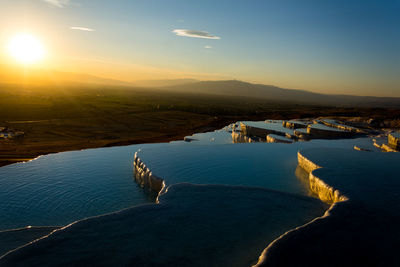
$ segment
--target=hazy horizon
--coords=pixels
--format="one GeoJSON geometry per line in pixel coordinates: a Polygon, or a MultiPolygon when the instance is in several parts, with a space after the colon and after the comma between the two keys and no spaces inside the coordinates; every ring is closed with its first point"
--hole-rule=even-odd
{"type": "MultiPolygon", "coordinates": [[[[108,77],[102,77],[87,73],[67,72],[58,71],[25,67],[18,66],[14,72],[8,70],[12,65],[0,65],[0,79],[2,84],[26,85],[43,87],[56,85],[58,87],[63,88],[71,85],[75,87],[96,86],[121,86],[127,88],[138,89],[142,88],[157,89],[166,89],[172,92],[191,93],[197,93],[209,95],[221,95],[221,91],[224,91],[222,95],[258,97],[251,93],[246,93],[247,90],[252,90],[255,85],[258,92],[265,96],[261,97],[267,99],[273,96],[269,90],[272,88],[280,89],[284,91],[296,91],[329,96],[344,96],[367,97],[400,99],[400,96],[386,95],[379,95],[346,93],[315,91],[302,88],[285,88],[277,85],[236,79],[218,79],[204,80],[189,78],[171,78],[159,79],[155,78],[151,79],[141,79],[126,81],[108,77]],[[211,93],[207,85],[217,86],[217,90],[211,93]],[[192,86],[201,85],[200,89],[198,88],[192,88],[192,86]]],[[[299,99],[300,103],[304,100],[299,99]]]]}
{"type": "Polygon", "coordinates": [[[36,0],[1,0],[0,62],[22,69],[44,70],[85,74],[132,83],[144,80],[186,79],[207,80],[235,80],[327,94],[337,94],[400,97],[400,52],[400,32],[399,1],[312,1],[254,1],[250,3],[238,1],[210,1],[192,2],[175,0],[165,1],[138,1],[36,0]],[[30,34],[41,43],[43,57],[33,64],[20,64],[10,54],[10,40],[22,33],[30,34]]]}

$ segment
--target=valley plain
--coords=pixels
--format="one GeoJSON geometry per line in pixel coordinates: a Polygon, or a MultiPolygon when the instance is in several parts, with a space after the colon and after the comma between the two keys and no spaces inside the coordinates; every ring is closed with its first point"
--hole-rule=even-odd
{"type": "Polygon", "coordinates": [[[121,145],[155,142],[164,142],[181,139],[185,136],[198,132],[211,131],[240,120],[287,119],[326,116],[337,117],[344,116],[351,117],[374,118],[379,127],[395,128],[399,126],[400,108],[335,106],[312,103],[298,104],[293,101],[271,100],[267,98],[204,94],[171,91],[163,89],[105,85],[101,86],[92,84],[86,85],[73,84],[61,86],[53,85],[49,86],[19,85],[6,84],[0,86],[0,126],[24,132],[24,137],[9,139],[0,139],[0,166],[16,162],[29,160],[44,154],[73,150],[121,145]]]}

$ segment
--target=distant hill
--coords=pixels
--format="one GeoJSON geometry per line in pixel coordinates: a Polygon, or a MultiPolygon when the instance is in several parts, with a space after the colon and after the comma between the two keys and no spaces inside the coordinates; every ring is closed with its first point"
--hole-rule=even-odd
{"type": "Polygon", "coordinates": [[[187,79],[173,79],[153,80],[142,80],[134,81],[131,83],[135,86],[142,87],[161,87],[174,86],[178,85],[189,84],[199,82],[198,80],[193,79],[189,79],[185,78],[187,79]]]}
{"type": "Polygon", "coordinates": [[[321,94],[304,90],[290,89],[286,89],[270,85],[256,84],[236,80],[216,81],[200,81],[192,79],[143,80],[132,82],[127,82],[111,79],[107,79],[86,74],[29,68],[25,68],[0,64],[0,83],[7,84],[14,84],[68,86],[82,86],[97,85],[118,86],[138,90],[149,88],[173,92],[207,94],[212,95],[254,97],[279,102],[287,102],[303,104],[314,104],[338,106],[386,107],[393,107],[400,108],[400,98],[345,95],[321,94]]]}
{"type": "Polygon", "coordinates": [[[202,81],[188,84],[165,87],[163,89],[176,92],[183,92],[198,93],[220,95],[251,97],[262,98],[275,101],[282,101],[306,104],[315,104],[341,106],[355,106],[378,107],[400,107],[400,98],[364,96],[340,95],[314,93],[306,90],[286,89],[270,85],[255,84],[234,80],[230,80],[226,81],[202,81]]]}

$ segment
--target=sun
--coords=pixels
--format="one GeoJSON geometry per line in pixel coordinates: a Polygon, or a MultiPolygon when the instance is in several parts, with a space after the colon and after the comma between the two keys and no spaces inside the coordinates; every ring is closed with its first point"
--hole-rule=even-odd
{"type": "Polygon", "coordinates": [[[39,40],[32,35],[26,33],[23,33],[13,36],[8,45],[8,51],[11,56],[16,59],[19,63],[26,64],[33,64],[38,62],[43,59],[45,53],[44,48],[39,40]]]}

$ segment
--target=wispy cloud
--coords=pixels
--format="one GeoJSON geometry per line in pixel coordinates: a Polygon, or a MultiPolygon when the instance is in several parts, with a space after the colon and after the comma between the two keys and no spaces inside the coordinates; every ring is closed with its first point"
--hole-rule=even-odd
{"type": "Polygon", "coordinates": [[[86,31],[91,32],[95,31],[94,29],[85,27],[79,27],[74,26],[70,27],[71,30],[75,30],[86,31]]]}
{"type": "Polygon", "coordinates": [[[41,0],[48,3],[52,5],[57,7],[62,8],[70,4],[70,0],[41,0]]]}
{"type": "Polygon", "coordinates": [[[212,49],[212,46],[208,45],[204,46],[205,49],[212,49]]]}
{"type": "Polygon", "coordinates": [[[221,39],[221,37],[213,35],[205,31],[190,30],[182,29],[176,29],[172,31],[178,36],[182,36],[189,37],[197,38],[214,39],[221,39]]]}

